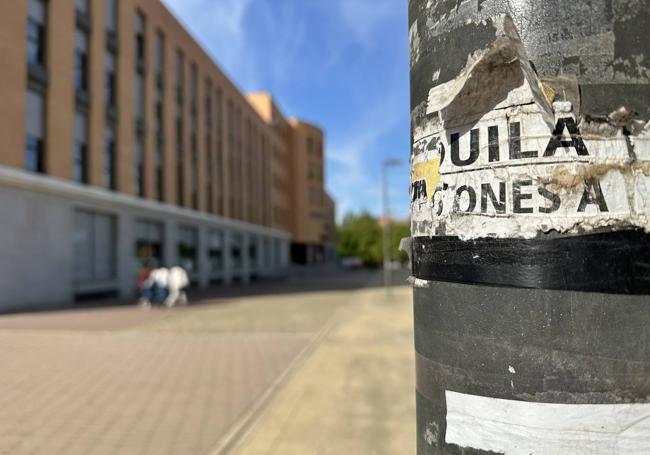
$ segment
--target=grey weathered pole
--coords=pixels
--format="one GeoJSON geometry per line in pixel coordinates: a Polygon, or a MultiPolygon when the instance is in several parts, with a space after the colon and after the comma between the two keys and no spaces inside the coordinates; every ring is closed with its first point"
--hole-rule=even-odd
{"type": "Polygon", "coordinates": [[[577,454],[650,453],[650,235],[650,38],[650,2],[644,0],[615,1],[503,0],[410,0],[412,143],[411,167],[412,243],[417,384],[418,454],[577,454]]]}

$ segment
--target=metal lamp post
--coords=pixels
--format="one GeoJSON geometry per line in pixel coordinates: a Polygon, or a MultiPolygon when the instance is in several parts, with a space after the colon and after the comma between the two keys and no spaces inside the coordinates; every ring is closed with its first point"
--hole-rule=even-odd
{"type": "Polygon", "coordinates": [[[389,194],[388,171],[389,167],[394,167],[401,164],[399,160],[393,159],[387,159],[382,162],[382,183],[383,205],[383,216],[384,220],[383,227],[383,261],[384,283],[386,295],[390,295],[391,283],[391,261],[390,254],[391,250],[390,245],[390,217],[389,194]]]}

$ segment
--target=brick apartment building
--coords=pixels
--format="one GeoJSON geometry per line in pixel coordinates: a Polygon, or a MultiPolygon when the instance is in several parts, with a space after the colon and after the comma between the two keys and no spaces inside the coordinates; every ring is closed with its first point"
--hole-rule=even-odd
{"type": "MultiPolygon", "coordinates": [[[[334,202],[324,189],[324,136],[322,130],[312,124],[296,119],[287,119],[268,93],[254,93],[248,95],[249,101],[265,122],[273,127],[279,136],[284,138],[290,153],[288,180],[279,179],[272,181],[276,191],[288,194],[289,210],[278,214],[278,218],[287,219],[288,228],[292,234],[291,253],[291,261],[298,264],[312,264],[332,259],[335,248],[335,209],[334,202]]],[[[276,163],[287,163],[281,159],[277,159],[276,163]]]]}
{"type": "Polygon", "coordinates": [[[0,141],[0,208],[4,216],[0,228],[0,311],[30,306],[44,306],[100,294],[129,296],[133,293],[137,272],[143,264],[183,265],[196,285],[203,287],[284,274],[290,261],[309,263],[326,260],[334,243],[334,203],[324,190],[324,135],[319,128],[300,120],[285,118],[268,93],[243,95],[159,0],[0,0],[0,55],[3,59],[0,74],[0,141]]]}

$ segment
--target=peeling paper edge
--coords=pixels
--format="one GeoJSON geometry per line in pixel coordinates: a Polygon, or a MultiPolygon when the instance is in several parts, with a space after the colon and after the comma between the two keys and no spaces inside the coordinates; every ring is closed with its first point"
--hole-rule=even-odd
{"type": "Polygon", "coordinates": [[[400,241],[398,249],[403,252],[407,254],[409,261],[409,263],[412,263],[412,246],[413,238],[411,237],[405,237],[400,240],[400,241]]]}
{"type": "Polygon", "coordinates": [[[509,15],[501,15],[493,18],[497,27],[497,32],[494,40],[488,48],[478,51],[474,55],[470,55],[466,66],[457,77],[445,83],[433,87],[429,92],[426,113],[430,115],[442,111],[451,105],[457,96],[461,93],[467,82],[472,76],[477,67],[493,58],[505,49],[512,50],[531,89],[535,103],[541,108],[542,114],[551,131],[555,123],[555,118],[552,108],[545,95],[542,83],[536,72],[532,67],[525,48],[512,19],[509,15]]]}
{"type": "Polygon", "coordinates": [[[411,277],[407,278],[407,282],[413,286],[414,288],[418,288],[423,289],[430,288],[432,283],[431,281],[418,278],[414,276],[409,276],[411,277]]]}

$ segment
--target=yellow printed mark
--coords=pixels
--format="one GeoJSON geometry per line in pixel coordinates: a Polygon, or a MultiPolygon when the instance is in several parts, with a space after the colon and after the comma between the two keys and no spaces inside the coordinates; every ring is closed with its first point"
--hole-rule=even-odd
{"type": "Polygon", "coordinates": [[[422,180],[424,180],[426,184],[427,194],[431,195],[440,182],[440,159],[436,158],[429,161],[413,165],[412,172],[412,182],[416,182],[422,180]]]}

